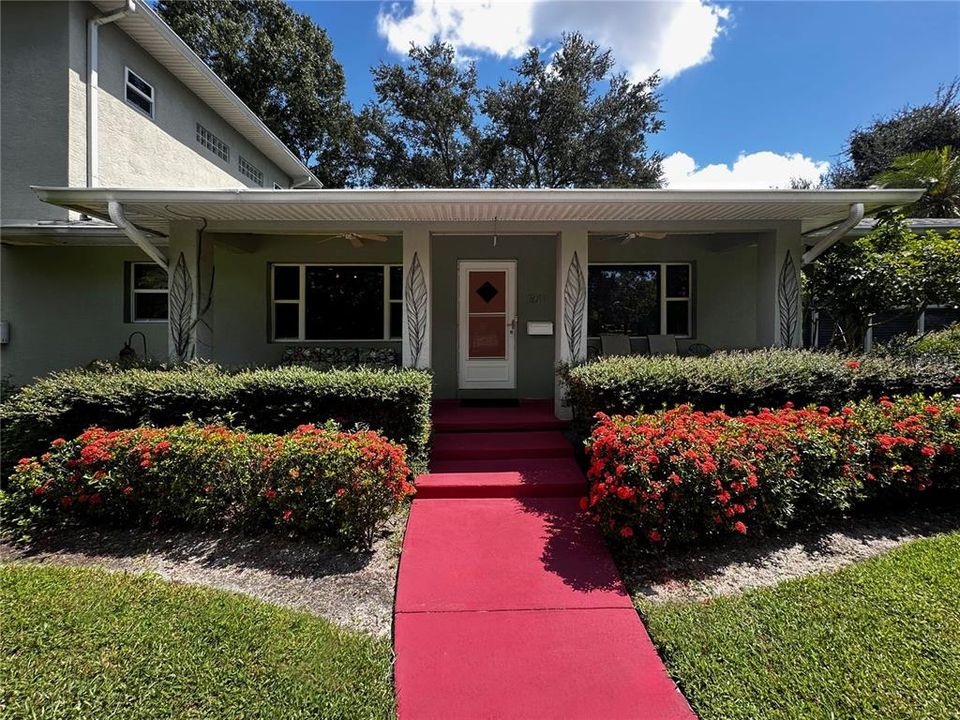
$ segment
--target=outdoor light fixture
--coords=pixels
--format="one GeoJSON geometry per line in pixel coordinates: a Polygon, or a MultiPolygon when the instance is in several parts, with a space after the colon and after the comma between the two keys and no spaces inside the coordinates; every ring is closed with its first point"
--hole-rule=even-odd
{"type": "Polygon", "coordinates": [[[118,355],[118,359],[123,363],[137,360],[138,356],[132,345],[133,338],[137,335],[141,337],[143,349],[143,359],[146,360],[147,356],[147,343],[144,333],[139,331],[133,331],[128,337],[118,355]]]}

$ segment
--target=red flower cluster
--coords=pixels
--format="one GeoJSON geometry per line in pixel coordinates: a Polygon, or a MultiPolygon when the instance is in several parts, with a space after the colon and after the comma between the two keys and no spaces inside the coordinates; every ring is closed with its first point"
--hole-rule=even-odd
{"type": "Polygon", "coordinates": [[[352,542],[368,542],[376,526],[413,492],[403,446],[397,445],[370,431],[342,432],[335,427],[302,426],[286,436],[250,435],[219,426],[187,426],[109,431],[94,426],[70,442],[59,437],[40,458],[24,458],[18,465],[8,494],[23,526],[53,524],[67,516],[123,524],[134,522],[173,522],[190,525],[265,525],[305,534],[336,536],[352,542]]]}
{"type": "Polygon", "coordinates": [[[873,487],[925,490],[944,471],[960,440],[960,409],[951,403],[915,397],[862,403],[833,412],[829,407],[767,409],[734,417],[720,411],[702,412],[686,406],[639,417],[597,415],[599,422],[588,442],[590,492],[580,503],[613,536],[623,538],[644,537],[650,542],[687,541],[722,532],[742,534],[842,510],[871,495],[873,487]]]}

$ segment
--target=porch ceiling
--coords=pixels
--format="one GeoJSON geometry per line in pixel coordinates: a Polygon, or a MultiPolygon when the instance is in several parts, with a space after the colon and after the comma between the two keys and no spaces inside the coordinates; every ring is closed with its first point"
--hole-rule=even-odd
{"type": "Polygon", "coordinates": [[[35,187],[36,194],[43,201],[107,220],[107,202],[120,201],[128,220],[151,232],[167,235],[171,221],[201,217],[210,223],[275,223],[279,225],[313,223],[428,223],[452,225],[467,223],[518,223],[561,224],[574,222],[657,223],[689,223],[761,221],[800,221],[803,233],[836,223],[847,217],[850,203],[864,202],[866,213],[914,202],[923,190],[708,190],[290,190],[184,190],[35,187]]]}

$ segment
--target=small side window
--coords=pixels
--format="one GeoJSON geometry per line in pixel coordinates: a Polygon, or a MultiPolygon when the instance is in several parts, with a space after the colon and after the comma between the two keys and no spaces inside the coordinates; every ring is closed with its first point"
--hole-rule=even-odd
{"type": "Polygon", "coordinates": [[[160,267],[154,263],[130,262],[129,286],[130,290],[128,321],[133,322],[165,322],[168,317],[168,284],[167,273],[160,267]]]}
{"type": "Polygon", "coordinates": [[[155,98],[153,86],[146,82],[143,78],[127,67],[125,70],[125,96],[128,103],[149,117],[154,118],[154,108],[155,98]]]}

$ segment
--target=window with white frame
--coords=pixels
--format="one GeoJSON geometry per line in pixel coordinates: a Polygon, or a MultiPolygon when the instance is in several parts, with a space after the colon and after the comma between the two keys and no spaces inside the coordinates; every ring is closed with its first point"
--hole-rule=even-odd
{"type": "Polygon", "coordinates": [[[239,157],[239,169],[242,174],[251,180],[257,185],[261,187],[263,186],[263,172],[241,155],[239,157]]]}
{"type": "Polygon", "coordinates": [[[155,263],[141,262],[131,262],[129,266],[129,273],[128,284],[130,292],[129,299],[129,321],[134,322],[165,322],[168,317],[168,280],[166,271],[155,263]]]}
{"type": "Polygon", "coordinates": [[[634,264],[598,264],[589,264],[588,275],[588,334],[593,337],[608,333],[622,333],[635,337],[656,334],[670,334],[683,337],[692,334],[691,264],[686,263],[634,264]]]}
{"type": "Polygon", "coordinates": [[[225,161],[229,162],[230,158],[230,147],[213,133],[201,124],[197,122],[196,129],[196,136],[197,142],[225,161]]]}
{"type": "Polygon", "coordinates": [[[127,102],[143,113],[152,118],[154,117],[154,105],[155,99],[153,86],[148,83],[140,76],[128,67],[125,67],[125,97],[127,102]]]}
{"type": "Polygon", "coordinates": [[[357,340],[383,340],[400,338],[402,329],[402,265],[352,265],[274,264],[271,268],[271,337],[275,341],[357,340]]]}

